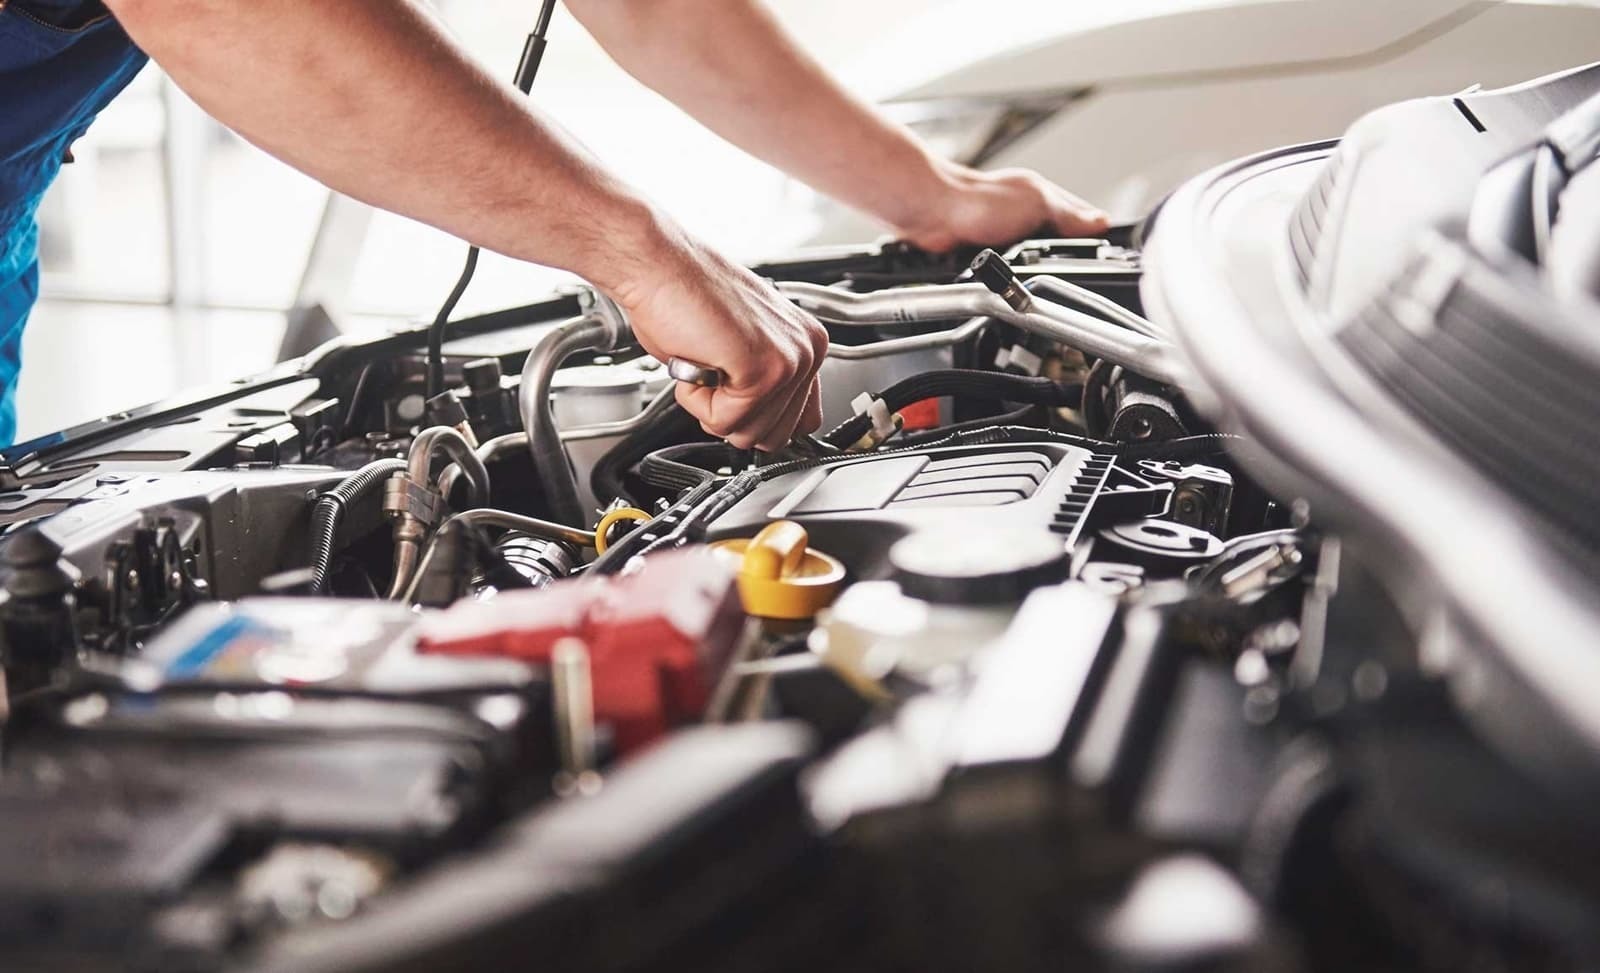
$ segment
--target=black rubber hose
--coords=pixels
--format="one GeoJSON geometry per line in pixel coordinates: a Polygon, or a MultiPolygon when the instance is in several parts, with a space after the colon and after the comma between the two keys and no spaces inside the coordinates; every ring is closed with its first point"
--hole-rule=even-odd
{"type": "Polygon", "coordinates": [[[742,468],[749,453],[716,442],[679,444],[656,450],[644,457],[639,466],[639,476],[647,484],[667,492],[680,492],[716,478],[713,470],[723,467],[742,468]]]}
{"type": "Polygon", "coordinates": [[[652,452],[688,440],[703,439],[705,435],[696,419],[674,402],[661,415],[645,425],[632,431],[598,460],[591,474],[590,481],[594,497],[605,498],[628,496],[623,476],[652,452]]]}
{"type": "MultiPolygon", "coordinates": [[[[949,369],[925,372],[908,378],[886,389],[880,396],[891,412],[926,399],[950,397],[1047,406],[1071,406],[1077,404],[1083,394],[1080,386],[1059,384],[1046,377],[1021,376],[981,370],[949,369]]],[[[872,420],[869,415],[861,414],[848,419],[822,437],[829,444],[843,448],[853,444],[871,429],[872,420]]]]}
{"type": "Polygon", "coordinates": [[[383,483],[396,473],[408,469],[405,461],[391,458],[373,461],[355,471],[334,487],[318,496],[311,513],[311,533],[312,545],[310,563],[313,573],[309,589],[312,594],[322,594],[326,589],[329,568],[341,520],[348,505],[366,498],[371,493],[382,488],[383,483]]]}

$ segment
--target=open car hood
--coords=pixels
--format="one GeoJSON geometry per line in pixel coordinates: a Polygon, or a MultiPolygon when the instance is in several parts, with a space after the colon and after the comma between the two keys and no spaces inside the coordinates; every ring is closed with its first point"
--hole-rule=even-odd
{"type": "Polygon", "coordinates": [[[1373,314],[1388,311],[1408,330],[1445,334],[1439,316],[1478,291],[1509,288],[1527,314],[1592,334],[1596,307],[1562,308],[1529,266],[1509,252],[1479,253],[1462,238],[1483,177],[1499,161],[1540,143],[1549,128],[1600,90],[1600,65],[1508,89],[1405,103],[1373,113],[1341,142],[1282,149],[1226,165],[1186,185],[1159,211],[1149,232],[1144,298],[1156,317],[1171,323],[1193,368],[1205,409],[1255,443],[1256,471],[1285,490],[1311,498],[1315,508],[1392,557],[1383,568],[1420,624],[1437,632],[1434,666],[1451,678],[1464,705],[1498,743],[1555,779],[1599,786],[1600,713],[1587,690],[1600,675],[1600,654],[1574,648],[1600,644],[1600,607],[1591,549],[1570,550],[1571,524],[1550,523],[1555,511],[1517,493],[1517,480],[1540,475],[1533,464],[1508,475],[1458,447],[1456,421],[1421,410],[1408,391],[1418,377],[1378,375],[1353,343],[1373,314]]]}

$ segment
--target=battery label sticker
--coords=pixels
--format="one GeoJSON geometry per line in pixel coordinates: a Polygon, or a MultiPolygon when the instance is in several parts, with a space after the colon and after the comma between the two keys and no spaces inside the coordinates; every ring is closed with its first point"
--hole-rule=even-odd
{"type": "Polygon", "coordinates": [[[165,669],[167,679],[189,679],[204,675],[215,676],[224,674],[221,670],[235,670],[239,660],[249,658],[262,649],[276,643],[282,636],[271,627],[254,618],[244,615],[232,615],[223,619],[177,656],[165,669]],[[234,663],[230,664],[227,659],[229,655],[234,657],[234,663]]]}
{"type": "Polygon", "coordinates": [[[260,682],[273,685],[322,684],[350,675],[357,676],[374,662],[410,625],[409,617],[375,617],[372,613],[351,611],[345,606],[309,606],[285,603],[269,622],[263,614],[247,610],[221,615],[169,658],[163,673],[169,681],[199,679],[237,683],[260,682]]]}

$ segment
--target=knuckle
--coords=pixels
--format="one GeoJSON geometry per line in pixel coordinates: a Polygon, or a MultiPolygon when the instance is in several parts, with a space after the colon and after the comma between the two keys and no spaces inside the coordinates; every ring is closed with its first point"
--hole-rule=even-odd
{"type": "Polygon", "coordinates": [[[802,367],[799,361],[799,355],[795,353],[776,355],[773,367],[773,386],[782,386],[788,384],[798,374],[802,367]]]}
{"type": "Polygon", "coordinates": [[[792,381],[807,377],[811,374],[815,360],[815,354],[808,342],[797,346],[792,365],[792,369],[788,377],[792,381]]]}
{"type": "Polygon", "coordinates": [[[764,392],[770,392],[784,386],[793,379],[797,371],[795,356],[792,350],[773,347],[769,351],[760,383],[764,392]]]}

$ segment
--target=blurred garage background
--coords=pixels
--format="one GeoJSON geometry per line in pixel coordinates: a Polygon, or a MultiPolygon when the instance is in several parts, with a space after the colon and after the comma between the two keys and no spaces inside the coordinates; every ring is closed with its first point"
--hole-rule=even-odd
{"type": "MultiPolygon", "coordinates": [[[[769,0],[805,45],[865,94],[899,101],[895,111],[954,156],[1035,166],[1128,218],[1136,217],[1184,176],[1244,152],[1338,133],[1364,109],[1398,98],[1507,83],[1594,58],[1600,0],[1527,0],[1500,4],[1446,0],[769,0]]],[[[458,273],[463,245],[429,228],[337,198],[210,121],[151,67],[80,143],[42,211],[43,297],[27,333],[19,401],[19,440],[199,385],[263,369],[278,358],[287,320],[304,320],[303,308],[320,303],[346,333],[369,334],[429,318],[458,273]]],[[[696,232],[741,257],[754,259],[808,242],[872,239],[878,232],[706,132],[620,71],[569,16],[558,16],[534,96],[555,118],[696,232]]],[[[439,0],[440,13],[487,64],[509,76],[536,5],[484,0],[439,0]]],[[[560,274],[487,256],[460,314],[526,302],[561,281],[560,274]]]]}

